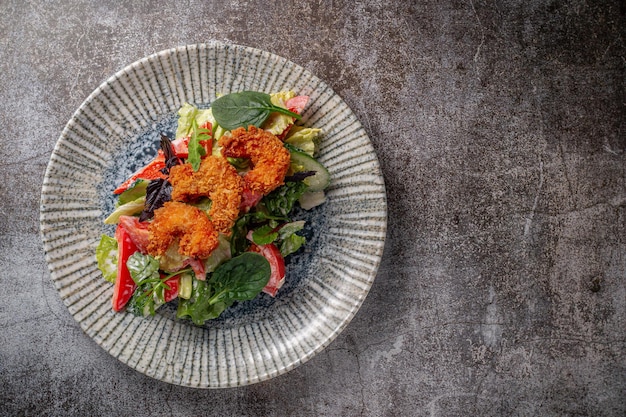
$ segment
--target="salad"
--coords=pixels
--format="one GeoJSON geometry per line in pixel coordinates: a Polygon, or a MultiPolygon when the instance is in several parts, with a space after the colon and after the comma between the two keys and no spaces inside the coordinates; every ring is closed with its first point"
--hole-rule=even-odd
{"type": "Polygon", "coordinates": [[[115,312],[125,310],[139,316],[154,315],[158,308],[169,302],[177,302],[177,318],[192,320],[197,326],[215,318],[234,303],[253,299],[261,293],[274,297],[285,281],[285,258],[301,249],[307,239],[301,234],[306,221],[292,219],[295,206],[308,210],[324,202],[324,190],[330,182],[329,172],[315,159],[321,130],[295,125],[310,98],[296,95],[292,90],[271,94],[245,91],[221,96],[204,110],[186,102],[178,111],[178,123],[174,139],[162,134],[157,156],[113,191],[118,197],[115,209],[103,222],[117,225],[114,236],[103,235],[96,249],[96,260],[105,280],[114,284],[112,307],[115,312]]]}

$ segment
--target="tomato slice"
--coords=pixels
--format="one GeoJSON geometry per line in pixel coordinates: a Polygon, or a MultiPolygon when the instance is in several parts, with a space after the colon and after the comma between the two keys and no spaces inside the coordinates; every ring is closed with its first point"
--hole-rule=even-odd
{"type": "Polygon", "coordinates": [[[149,233],[148,229],[149,223],[145,222],[140,222],[138,218],[133,216],[123,216],[125,215],[119,217],[118,224],[124,228],[130,239],[136,247],[136,251],[140,251],[141,253],[146,254],[149,243],[149,233]]]}
{"type": "MultiPolygon", "coordinates": [[[[285,105],[288,110],[298,114],[302,113],[308,102],[310,97],[308,96],[296,96],[286,101],[285,105]]],[[[276,136],[282,140],[286,137],[294,123],[292,122],[284,129],[282,133],[276,136]]]]}
{"type": "Polygon", "coordinates": [[[159,152],[155,159],[147,165],[136,172],[123,183],[114,190],[114,194],[120,194],[128,189],[133,183],[139,179],[151,180],[159,178],[165,179],[168,177],[160,171],[165,167],[165,158],[162,152],[159,152]]]}
{"type": "Polygon", "coordinates": [[[296,96],[286,101],[285,104],[288,110],[298,114],[301,114],[309,100],[310,96],[296,96]]]}
{"type": "Polygon", "coordinates": [[[285,262],[278,248],[272,243],[264,245],[257,245],[253,243],[250,247],[251,251],[259,253],[267,259],[270,265],[271,271],[270,279],[262,291],[274,297],[279,289],[281,288],[284,283],[285,277],[285,262]]]}
{"type": "Polygon", "coordinates": [[[165,284],[171,288],[164,291],[164,299],[166,303],[173,300],[173,299],[177,298],[179,289],[180,280],[180,276],[175,276],[165,281],[165,284]]]}
{"type": "Polygon", "coordinates": [[[186,136],[188,137],[184,137],[174,140],[172,143],[172,148],[175,154],[180,158],[187,158],[188,156],[188,143],[190,139],[190,137],[186,136]]]}
{"type": "Polygon", "coordinates": [[[190,266],[192,269],[197,279],[202,281],[206,280],[206,273],[205,269],[204,264],[201,260],[193,258],[188,258],[183,262],[183,266],[190,266]]]}
{"type": "Polygon", "coordinates": [[[126,305],[132,296],[136,288],[135,284],[126,265],[128,258],[134,253],[138,251],[137,247],[133,242],[127,230],[121,224],[116,228],[115,237],[118,243],[118,254],[117,275],[113,291],[112,304],[113,310],[117,312],[122,310],[126,305]]]}

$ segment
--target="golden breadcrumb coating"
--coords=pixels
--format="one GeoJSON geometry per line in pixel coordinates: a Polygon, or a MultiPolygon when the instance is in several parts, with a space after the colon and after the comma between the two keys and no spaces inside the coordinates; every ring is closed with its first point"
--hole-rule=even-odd
{"type": "Polygon", "coordinates": [[[239,209],[243,188],[243,180],[238,174],[234,167],[229,164],[225,159],[218,156],[211,155],[202,160],[199,170],[195,173],[189,163],[173,166],[170,171],[169,181],[172,185],[172,200],[188,202],[196,200],[202,197],[208,197],[211,201],[211,206],[208,213],[210,219],[217,230],[228,234],[239,214],[239,209]]]}
{"type": "Polygon", "coordinates": [[[164,254],[169,246],[175,239],[179,239],[179,254],[196,258],[207,258],[218,245],[218,232],[204,212],[196,207],[184,203],[169,201],[162,207],[154,211],[154,220],[149,224],[149,238],[148,253],[154,256],[159,256],[164,254]]]}
{"type": "Polygon", "coordinates": [[[242,127],[233,130],[230,135],[223,135],[218,144],[222,147],[222,154],[226,157],[249,158],[253,168],[245,174],[244,181],[249,189],[265,194],[270,192],[284,183],[284,179],[290,165],[290,153],[284,146],[282,141],[273,134],[254,126],[249,126],[247,130],[242,127]]]}

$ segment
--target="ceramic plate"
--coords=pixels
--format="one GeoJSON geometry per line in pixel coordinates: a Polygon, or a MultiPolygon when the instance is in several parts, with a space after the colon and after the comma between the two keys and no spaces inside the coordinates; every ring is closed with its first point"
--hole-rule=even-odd
{"type": "Polygon", "coordinates": [[[84,332],[109,353],[137,371],[169,383],[202,388],[232,387],[263,381],[286,372],[306,361],[330,343],[352,319],[369,291],[381,260],[386,230],[386,194],[378,161],[368,136],[351,110],[326,84],[298,65],[270,53],[251,48],[214,42],[171,49],[144,58],[123,69],[99,86],[78,109],[62,132],[51,157],[44,180],[41,201],[41,232],[51,277],[63,301],[84,332]],[[94,252],[102,233],[113,235],[114,230],[102,222],[116,203],[112,190],[138,168],[152,159],[156,152],[160,132],[173,133],[176,125],[176,111],[185,101],[206,107],[220,94],[245,90],[272,92],[288,90],[312,96],[300,124],[323,129],[319,159],[333,176],[325,204],[300,215],[306,220],[308,242],[305,250],[292,256],[287,266],[287,282],[275,299],[263,294],[253,300],[237,305],[201,328],[177,319],[173,307],[163,307],[154,317],[142,318],[111,311],[112,285],[104,281],[95,261],[94,252]]]}

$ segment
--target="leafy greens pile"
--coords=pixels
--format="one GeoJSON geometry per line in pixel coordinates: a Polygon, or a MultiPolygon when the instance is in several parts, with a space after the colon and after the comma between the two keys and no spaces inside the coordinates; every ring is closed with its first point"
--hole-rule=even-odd
{"type": "MultiPolygon", "coordinates": [[[[159,154],[154,161],[136,173],[121,186],[116,208],[104,223],[118,224],[115,239],[104,234],[95,252],[98,266],[106,280],[115,283],[112,306],[117,312],[124,308],[133,314],[143,316],[153,315],[160,306],[173,300],[178,299],[177,317],[191,319],[197,326],[217,317],[234,303],[253,299],[262,291],[274,296],[284,278],[284,258],[300,249],[307,241],[300,233],[306,224],[303,220],[293,221],[290,217],[296,203],[307,209],[323,203],[323,190],[329,183],[328,171],[313,158],[320,130],[292,125],[301,115],[287,109],[285,103],[290,99],[303,100],[291,92],[269,94],[246,91],[222,96],[214,101],[210,109],[200,109],[187,103],[178,111],[179,119],[174,142],[162,134],[159,154]],[[230,130],[251,125],[263,128],[277,135],[281,134],[291,155],[291,168],[282,185],[245,210],[236,221],[229,236],[220,235],[218,246],[207,259],[191,259],[178,254],[178,243],[172,244],[163,256],[154,257],[146,253],[147,226],[155,211],[171,198],[171,185],[167,178],[171,167],[188,162],[196,171],[206,153],[220,154],[216,141],[230,130]]],[[[248,161],[229,158],[229,162],[243,174],[249,169],[248,161]]],[[[191,204],[207,212],[212,201],[205,199],[191,204]]]]}

